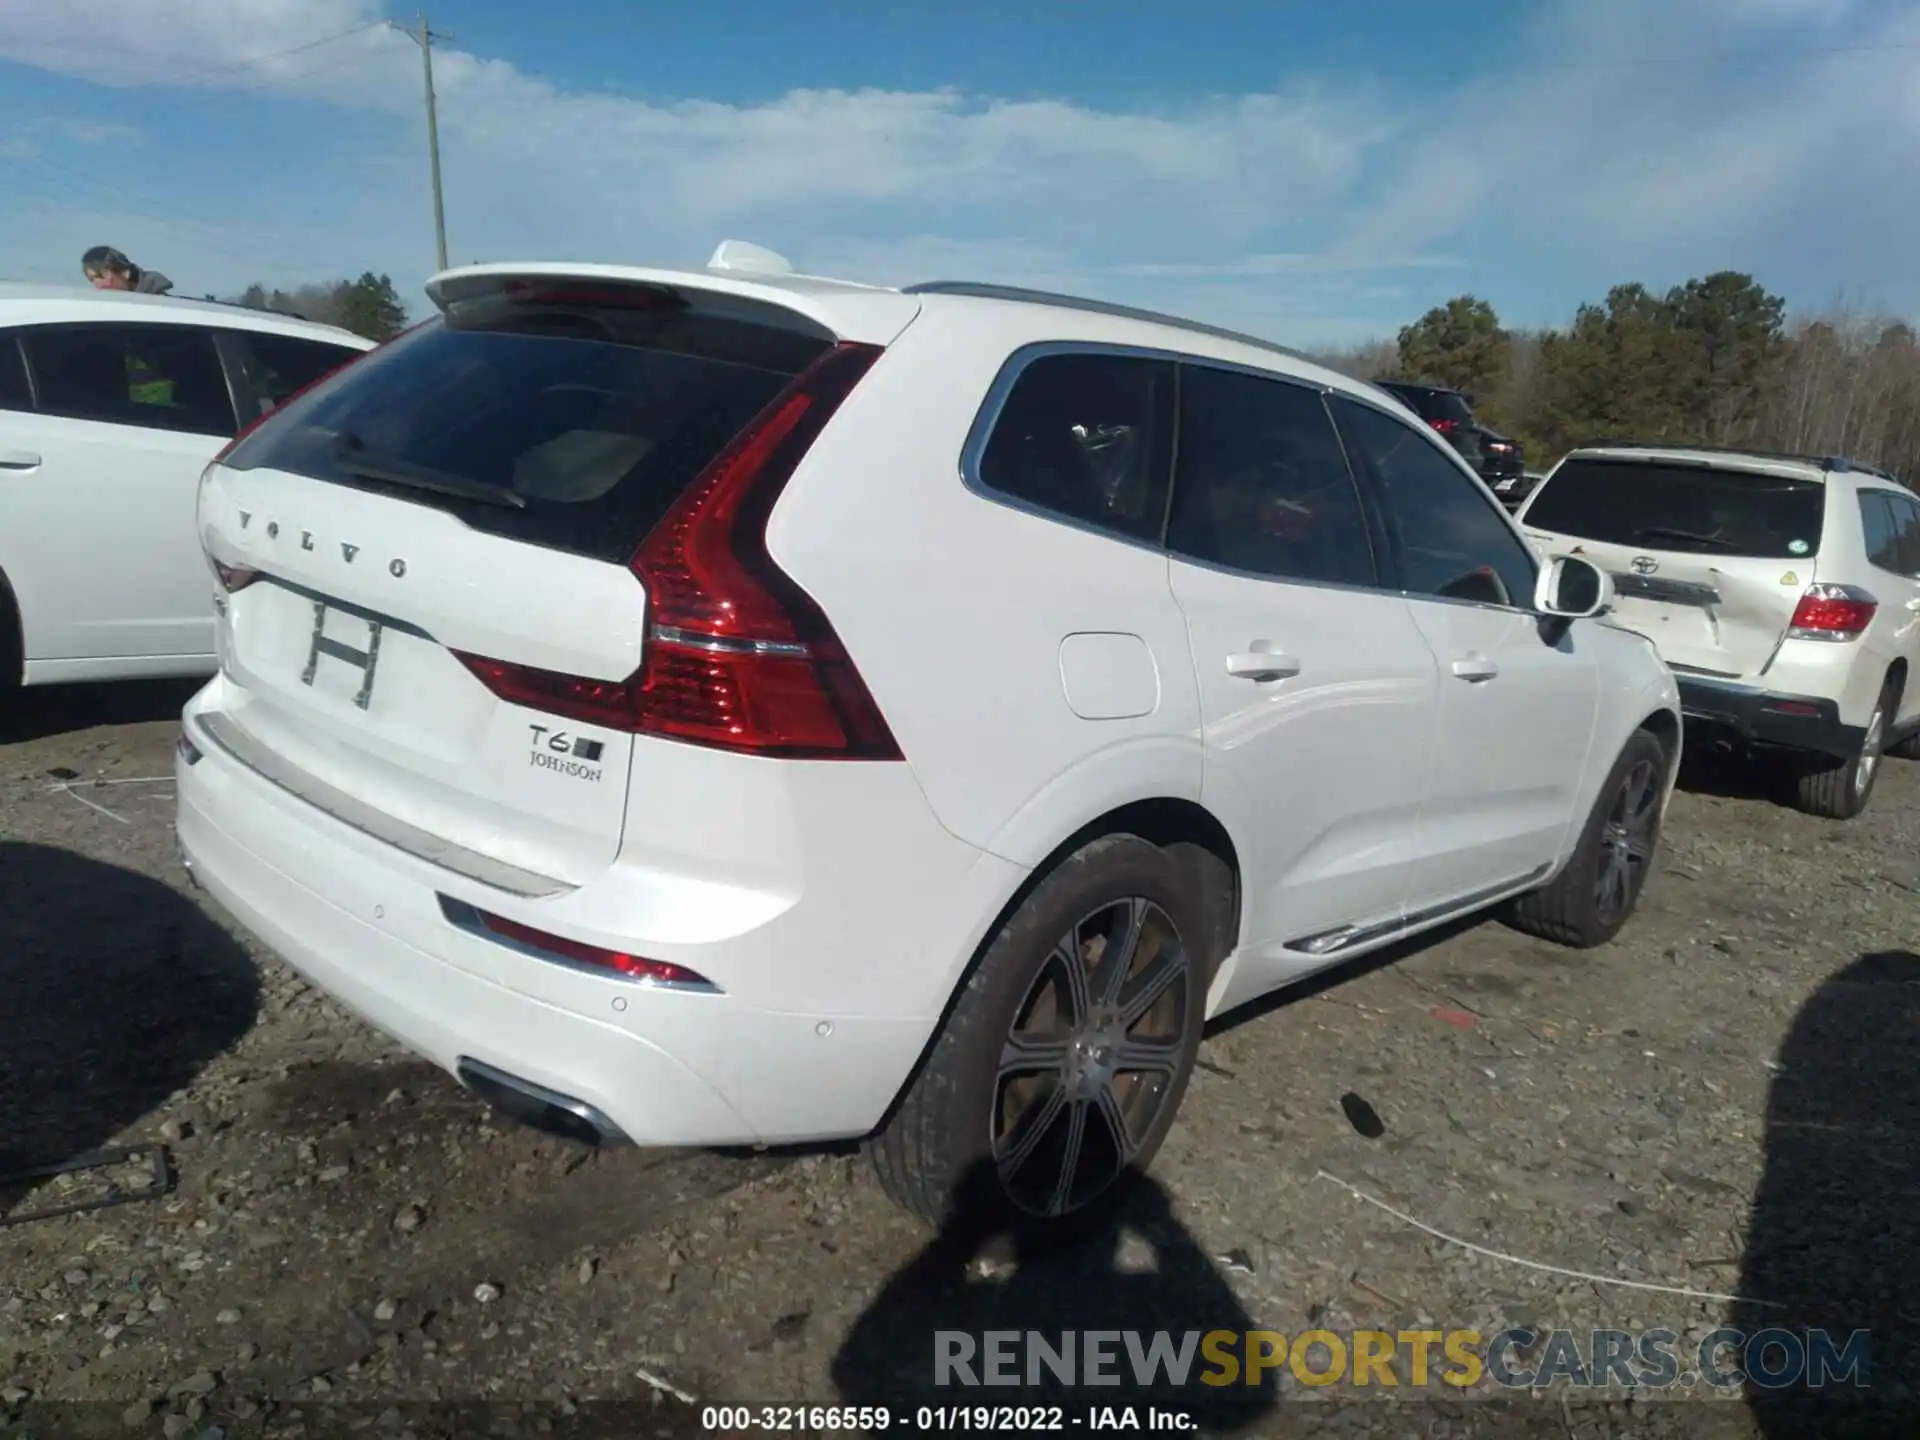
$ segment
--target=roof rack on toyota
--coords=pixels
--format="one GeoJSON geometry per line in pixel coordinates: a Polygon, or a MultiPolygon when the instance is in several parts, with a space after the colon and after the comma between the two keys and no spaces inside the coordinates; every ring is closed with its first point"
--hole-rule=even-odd
{"type": "Polygon", "coordinates": [[[1601,437],[1583,441],[1573,448],[1577,450],[1613,449],[1639,449],[1686,453],[1729,455],[1816,465],[1826,472],[1851,472],[1871,475],[1900,484],[1904,483],[1886,470],[1849,457],[1766,450],[1742,446],[1717,446],[1698,443],[1601,437]]]}
{"type": "Polygon", "coordinates": [[[1299,350],[1239,332],[1135,307],[1021,287],[958,281],[934,281],[903,287],[901,293],[909,295],[944,295],[1031,303],[1150,323],[1254,347],[1326,369],[1324,363],[1299,350]]]}

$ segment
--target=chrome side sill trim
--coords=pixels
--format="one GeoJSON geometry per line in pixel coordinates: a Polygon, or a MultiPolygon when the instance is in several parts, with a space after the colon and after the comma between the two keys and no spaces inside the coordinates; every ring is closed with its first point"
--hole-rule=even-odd
{"type": "Polygon", "coordinates": [[[1361,926],[1349,925],[1286,942],[1283,948],[1316,956],[1336,955],[1365,944],[1419,931],[1453,916],[1474,911],[1528,886],[1532,882],[1545,876],[1553,868],[1549,861],[1506,883],[1474,892],[1394,919],[1361,926]]]}
{"type": "Polygon", "coordinates": [[[541,898],[570,893],[575,887],[556,879],[506,864],[420,830],[359,801],[290,764],[250,738],[222,712],[208,710],[195,718],[196,729],[225,754],[282,790],[345,825],[416,858],[489,887],[525,897],[541,898]]]}

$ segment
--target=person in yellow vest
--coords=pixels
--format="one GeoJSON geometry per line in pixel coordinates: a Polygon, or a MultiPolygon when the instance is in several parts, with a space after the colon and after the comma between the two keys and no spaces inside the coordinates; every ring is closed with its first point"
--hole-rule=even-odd
{"type": "MultiPolygon", "coordinates": [[[[143,269],[135,264],[122,252],[112,247],[95,246],[82,256],[83,273],[94,288],[156,295],[168,293],[172,288],[172,282],[160,272],[143,269]]],[[[174,388],[172,382],[154,373],[143,359],[129,351],[126,357],[130,401],[140,405],[171,406],[174,402],[174,388]]]]}

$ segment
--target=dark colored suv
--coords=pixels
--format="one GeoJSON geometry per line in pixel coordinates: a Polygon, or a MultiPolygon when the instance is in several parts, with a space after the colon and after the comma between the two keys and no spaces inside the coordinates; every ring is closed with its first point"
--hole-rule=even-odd
{"type": "Polygon", "coordinates": [[[1444,436],[1477,472],[1483,470],[1484,452],[1481,443],[1481,431],[1468,398],[1460,392],[1449,388],[1401,381],[1379,381],[1379,386],[1411,409],[1434,430],[1444,436]]]}
{"type": "Polygon", "coordinates": [[[1471,396],[1447,387],[1399,381],[1379,381],[1379,387],[1403,402],[1455,447],[1510,510],[1524,497],[1524,448],[1519,441],[1482,424],[1473,412],[1471,396]]]}

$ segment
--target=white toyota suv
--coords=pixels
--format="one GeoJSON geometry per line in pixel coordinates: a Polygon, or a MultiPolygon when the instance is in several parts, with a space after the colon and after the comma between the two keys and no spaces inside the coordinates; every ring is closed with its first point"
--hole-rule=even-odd
{"type": "Polygon", "coordinates": [[[1651,637],[1677,675],[1690,742],[1733,746],[1775,759],[1802,809],[1827,818],[1849,819],[1867,806],[1884,752],[1920,757],[1920,685],[1909,683],[1920,656],[1920,500],[1885,472],[1842,459],[1609,441],[1573,451],[1556,466],[1517,513],[1531,540],[1550,550],[1585,555],[1613,575],[1618,621],[1651,637]]]}
{"type": "Polygon", "coordinates": [[[674,1147],[869,1138],[885,1188],[928,1220],[975,1200],[1018,1222],[1079,1213],[1152,1155],[1171,1123],[1208,1017],[1412,932],[1506,901],[1517,924],[1578,947],[1613,936],[1637,901],[1670,791],[1681,726],[1673,677],[1644,638],[1604,621],[1605,576],[1578,558],[1537,564],[1515,525],[1453,451],[1385,393],[1259,341],[1102,304],[956,283],[888,290],[795,275],[765,252],[725,245],[703,271],[532,264],[455,269],[428,285],[442,314],[290,403],[206,470],[198,525],[222,587],[221,674],[186,708],[177,772],[184,862],[221,903],[320,986],[508,1112],[581,1139],[674,1147]]]}
{"type": "Polygon", "coordinates": [[[297,390],[370,349],[372,342],[336,328],[236,306],[132,293],[0,284],[0,694],[14,685],[214,674],[214,616],[194,520],[195,485],[210,458],[240,430],[297,390]]]}

